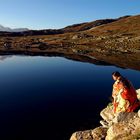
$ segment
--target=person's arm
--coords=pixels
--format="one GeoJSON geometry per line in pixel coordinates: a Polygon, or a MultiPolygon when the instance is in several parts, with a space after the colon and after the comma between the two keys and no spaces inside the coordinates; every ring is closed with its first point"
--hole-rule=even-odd
{"type": "Polygon", "coordinates": [[[113,97],[114,98],[114,102],[118,102],[119,96],[122,94],[123,90],[123,85],[119,82],[117,80],[113,86],[112,98],[113,97]]]}
{"type": "Polygon", "coordinates": [[[116,102],[119,102],[121,97],[122,97],[123,99],[122,94],[124,90],[125,89],[121,88],[118,93],[117,97],[116,98],[116,102]]]}

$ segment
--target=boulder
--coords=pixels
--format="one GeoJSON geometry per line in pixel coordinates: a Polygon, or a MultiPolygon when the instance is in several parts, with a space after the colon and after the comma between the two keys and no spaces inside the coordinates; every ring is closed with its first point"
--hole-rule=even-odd
{"type": "Polygon", "coordinates": [[[133,112],[130,113],[126,112],[121,112],[117,114],[116,114],[112,121],[114,123],[124,122],[128,122],[129,120],[133,118],[138,117],[138,114],[133,112]]]}
{"type": "Polygon", "coordinates": [[[110,123],[108,122],[112,121],[115,116],[114,117],[113,109],[113,105],[110,103],[107,107],[100,112],[100,116],[107,122],[110,123]]]}
{"type": "Polygon", "coordinates": [[[77,35],[75,35],[71,38],[74,40],[79,38],[79,36],[77,35]]]}
{"type": "Polygon", "coordinates": [[[124,140],[138,140],[140,137],[139,138],[140,134],[140,119],[137,115],[137,117],[131,118],[130,120],[126,121],[122,121],[118,123],[116,123],[109,128],[107,132],[106,140],[121,140],[119,139],[124,140]]]}
{"type": "Polygon", "coordinates": [[[98,127],[92,130],[89,130],[76,132],[71,136],[70,140],[104,140],[106,136],[107,130],[107,128],[105,128],[101,126],[102,127],[98,127]]]}

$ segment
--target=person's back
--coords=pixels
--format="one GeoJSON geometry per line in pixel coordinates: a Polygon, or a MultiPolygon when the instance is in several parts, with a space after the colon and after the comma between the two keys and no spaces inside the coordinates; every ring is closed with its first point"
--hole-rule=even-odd
{"type": "Polygon", "coordinates": [[[129,102],[129,106],[130,107],[126,108],[126,112],[133,112],[139,105],[139,103],[137,99],[137,96],[135,88],[133,86],[130,81],[123,77],[122,86],[123,84],[123,91],[121,95],[123,99],[130,101],[129,102]]]}
{"type": "Polygon", "coordinates": [[[112,95],[114,99],[114,113],[123,112],[133,112],[140,104],[137,99],[137,95],[135,90],[133,86],[130,81],[125,78],[118,72],[114,72],[112,75],[113,79],[116,81],[113,87],[113,91],[112,95]]]}

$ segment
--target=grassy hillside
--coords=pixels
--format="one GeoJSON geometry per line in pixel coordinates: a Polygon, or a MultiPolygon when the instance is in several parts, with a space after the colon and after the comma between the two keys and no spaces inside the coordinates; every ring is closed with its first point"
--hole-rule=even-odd
{"type": "Polygon", "coordinates": [[[107,62],[111,64],[116,64],[123,67],[132,67],[136,69],[140,69],[140,31],[140,15],[135,16],[126,16],[118,19],[112,20],[99,20],[92,22],[73,25],[59,30],[48,30],[34,31],[30,31],[30,34],[26,33],[22,33],[14,35],[10,35],[5,33],[1,33],[0,42],[0,53],[31,53],[56,53],[68,55],[70,54],[79,55],[98,58],[100,60],[107,62]],[[129,62],[129,66],[123,64],[126,64],[126,61],[129,62]],[[50,35],[44,35],[44,31],[45,32],[50,35]],[[125,58],[130,60],[122,61],[125,58]],[[123,63],[120,63],[121,60],[123,63]]]}

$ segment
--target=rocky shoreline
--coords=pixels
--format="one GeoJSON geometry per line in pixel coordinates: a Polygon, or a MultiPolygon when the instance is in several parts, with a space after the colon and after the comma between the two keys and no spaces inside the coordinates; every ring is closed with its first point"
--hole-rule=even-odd
{"type": "MultiPolygon", "coordinates": [[[[140,138],[140,108],[138,111],[129,113],[125,112],[120,113],[115,116],[114,117],[113,111],[113,107],[111,103],[108,106],[102,110],[100,114],[103,119],[103,120],[100,121],[101,124],[102,125],[94,129],[82,131],[80,131],[73,133],[70,139],[71,140],[139,140],[140,138]]],[[[137,92],[138,99],[140,100],[140,89],[138,89],[137,92]]]]}

